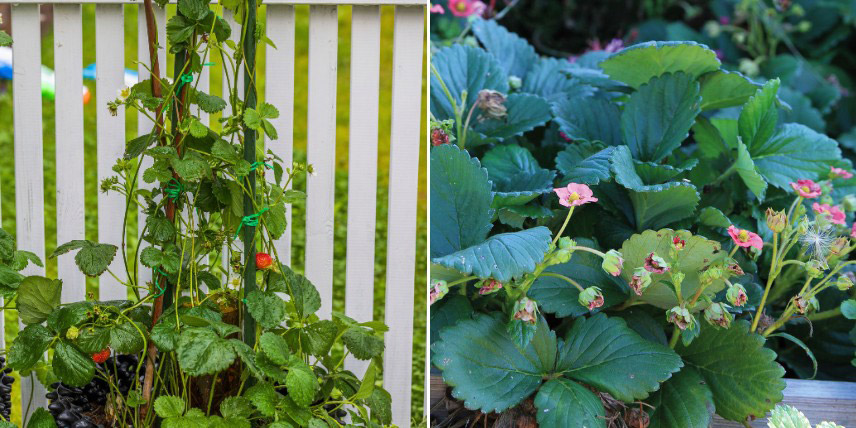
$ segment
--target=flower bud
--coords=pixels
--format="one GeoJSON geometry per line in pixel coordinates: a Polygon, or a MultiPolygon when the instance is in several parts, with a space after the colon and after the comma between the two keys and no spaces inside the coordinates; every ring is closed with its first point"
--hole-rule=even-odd
{"type": "Polygon", "coordinates": [[[673,324],[680,329],[683,330],[693,326],[695,322],[694,318],[685,307],[676,306],[667,311],[667,321],[673,324]]]}
{"type": "Polygon", "coordinates": [[[66,332],[66,338],[72,340],[76,339],[79,335],[79,329],[75,326],[70,326],[66,332]]]}
{"type": "Polygon", "coordinates": [[[830,248],[830,253],[836,255],[840,255],[849,247],[850,243],[849,238],[841,236],[843,237],[837,237],[833,242],[830,248]]]}
{"type": "Polygon", "coordinates": [[[476,104],[481,111],[484,118],[491,119],[503,119],[507,114],[507,109],[505,105],[506,97],[501,93],[497,91],[488,89],[484,89],[479,91],[476,104]]]}
{"type": "Polygon", "coordinates": [[[813,278],[819,278],[823,276],[824,267],[822,263],[818,260],[812,259],[805,263],[804,267],[806,271],[807,275],[813,278]]]}
{"type": "Polygon", "coordinates": [[[641,267],[635,269],[629,285],[638,296],[641,296],[645,289],[652,283],[651,273],[641,267]]]}
{"type": "Polygon", "coordinates": [[[676,286],[680,286],[682,283],[686,275],[682,272],[678,271],[679,272],[674,272],[671,276],[672,281],[676,286]]]}
{"type": "Polygon", "coordinates": [[[510,89],[515,90],[519,89],[522,85],[522,80],[517,76],[512,75],[508,77],[508,82],[510,89]]]}
{"type": "Polygon", "coordinates": [[[661,274],[667,272],[669,269],[669,265],[665,261],[665,260],[658,256],[653,252],[652,252],[646,257],[644,267],[645,269],[652,273],[656,273],[661,274]]]}
{"type": "Polygon", "coordinates": [[[809,305],[809,300],[800,295],[801,296],[795,296],[792,300],[797,311],[801,314],[805,314],[809,305]]]}
{"type": "Polygon", "coordinates": [[[809,223],[807,217],[803,216],[802,216],[799,221],[797,228],[798,233],[800,236],[805,234],[807,231],[809,227],[809,223]]]}
{"type": "Polygon", "coordinates": [[[593,286],[587,288],[580,292],[578,299],[578,301],[581,305],[586,307],[590,310],[603,306],[604,300],[600,287],[593,286]]]}
{"type": "Polygon", "coordinates": [[[728,289],[726,295],[728,302],[734,306],[741,307],[747,302],[748,298],[745,289],[742,285],[738,284],[732,284],[728,289]]]}
{"type": "Polygon", "coordinates": [[[847,194],[842,200],[842,204],[846,212],[852,212],[856,211],[856,195],[852,194],[847,194]]]}
{"type": "Polygon", "coordinates": [[[681,249],[685,248],[686,242],[678,236],[676,234],[673,239],[672,244],[674,249],[678,251],[683,250],[681,249]]]}
{"type": "Polygon", "coordinates": [[[837,279],[835,285],[840,291],[846,291],[850,289],[854,284],[851,278],[847,275],[840,275],[837,279]]]}
{"type": "Polygon", "coordinates": [[[714,326],[729,328],[733,320],[733,315],[727,310],[727,306],[722,303],[714,303],[704,310],[704,317],[707,322],[714,326]]]}
{"type": "Polygon", "coordinates": [[[558,245],[560,249],[569,249],[574,246],[576,245],[575,241],[568,237],[563,237],[558,240],[558,245]]]}
{"type": "Polygon", "coordinates": [[[479,290],[479,295],[486,295],[491,294],[498,291],[504,287],[502,283],[496,280],[491,278],[492,279],[485,280],[479,290]]]}
{"type": "Polygon", "coordinates": [[[716,280],[721,278],[723,274],[722,265],[716,264],[708,267],[703,271],[701,272],[700,279],[702,283],[708,284],[716,280]]]}
{"type": "Polygon", "coordinates": [[[624,260],[621,253],[615,250],[609,250],[603,258],[602,265],[602,269],[606,272],[613,276],[619,276],[621,273],[624,260]]]}
{"type": "Polygon", "coordinates": [[[570,260],[572,255],[572,251],[568,249],[559,249],[553,253],[553,259],[554,263],[551,264],[557,264],[566,263],[570,260]]]}
{"type": "Polygon", "coordinates": [[[444,144],[448,144],[450,141],[449,135],[443,129],[439,128],[435,128],[431,130],[431,142],[432,146],[439,146],[444,144]]]}
{"type": "Polygon", "coordinates": [[[432,304],[441,299],[449,292],[449,289],[446,281],[442,280],[432,280],[432,285],[430,291],[430,303],[432,304]]]}
{"type": "Polygon", "coordinates": [[[743,276],[745,273],[738,263],[732,263],[727,267],[727,271],[732,275],[735,276],[743,276]]]}
{"type": "Polygon", "coordinates": [[[766,212],[766,222],[768,227],[774,232],[778,233],[782,232],[785,228],[787,224],[787,214],[783,211],[775,211],[770,208],[768,208],[766,212]]]}
{"type": "Polygon", "coordinates": [[[513,318],[531,324],[535,324],[537,321],[537,304],[532,300],[526,297],[523,297],[515,303],[513,318]]]}

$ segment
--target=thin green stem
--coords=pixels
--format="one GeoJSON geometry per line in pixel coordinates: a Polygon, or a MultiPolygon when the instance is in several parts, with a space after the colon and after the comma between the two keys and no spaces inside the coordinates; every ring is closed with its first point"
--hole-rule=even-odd
{"type": "Polygon", "coordinates": [[[576,281],[564,275],[553,272],[544,272],[539,276],[552,277],[559,278],[571,284],[575,287],[581,292],[584,291],[584,287],[583,287],[576,281]]]}
{"type": "Polygon", "coordinates": [[[756,331],[772,285],[776,277],[775,273],[776,273],[778,261],[777,255],[778,247],[778,233],[773,233],[773,252],[770,270],[763,295],[754,319],[752,325],[751,331],[756,331]]]}
{"type": "Polygon", "coordinates": [[[571,206],[569,210],[568,214],[565,219],[563,224],[558,232],[552,241],[551,246],[555,246],[556,243],[561,236],[565,229],[574,211],[575,206],[571,206]]]}

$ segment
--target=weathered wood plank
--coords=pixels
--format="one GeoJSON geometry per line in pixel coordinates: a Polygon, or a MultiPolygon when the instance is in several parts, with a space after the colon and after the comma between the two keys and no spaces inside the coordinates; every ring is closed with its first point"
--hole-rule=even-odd
{"type": "MultiPolygon", "coordinates": [[[[14,144],[16,200],[16,236],[18,248],[31,251],[44,260],[45,256],[44,198],[42,115],[41,81],[40,24],[39,5],[13,5],[11,14],[12,32],[15,42],[12,47],[14,66],[13,74],[14,144]]],[[[34,409],[46,405],[45,389],[33,375],[20,381],[23,418],[26,422],[34,409]],[[26,412],[30,394],[33,398],[30,411],[26,412]]],[[[25,275],[45,275],[45,269],[31,264],[21,273],[25,275]]]]}
{"type": "Polygon", "coordinates": [[[391,328],[386,334],[386,357],[384,361],[384,374],[385,386],[394,398],[392,404],[393,423],[406,427],[410,421],[411,384],[403,380],[412,378],[412,356],[414,305],[416,235],[421,110],[423,98],[421,80],[423,69],[424,7],[396,7],[393,47],[392,114],[389,179],[386,295],[385,310],[386,323],[391,328]]]}
{"type": "MultiPolygon", "coordinates": [[[[376,6],[354,6],[352,13],[350,103],[349,144],[349,171],[354,171],[349,176],[348,191],[347,244],[345,314],[362,322],[373,319],[377,178],[380,39],[380,8],[376,6]]],[[[366,370],[369,362],[349,357],[345,364],[346,368],[360,374],[366,370]]]]}
{"type": "Polygon", "coordinates": [[[314,6],[310,7],[309,32],[307,162],[314,165],[316,174],[307,178],[305,275],[318,288],[322,303],[318,316],[325,318],[330,316],[332,309],[332,301],[335,176],[336,118],[337,55],[338,31],[338,6],[314,6]]]}

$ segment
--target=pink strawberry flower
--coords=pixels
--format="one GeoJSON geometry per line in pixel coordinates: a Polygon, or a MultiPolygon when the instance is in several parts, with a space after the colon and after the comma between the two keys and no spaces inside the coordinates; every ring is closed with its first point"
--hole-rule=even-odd
{"type": "Polygon", "coordinates": [[[728,228],[728,232],[734,242],[737,246],[746,248],[751,247],[761,250],[763,246],[763,242],[759,235],[744,229],[739,229],[732,225],[728,228]]]}
{"type": "Polygon", "coordinates": [[[854,222],[854,223],[852,226],[850,235],[852,239],[853,238],[856,239],[856,222],[854,222]]]}
{"type": "Polygon", "coordinates": [[[846,216],[838,206],[831,206],[828,204],[823,204],[813,203],[812,207],[815,212],[822,215],[827,215],[832,223],[837,224],[844,225],[846,216]]]}
{"type": "Polygon", "coordinates": [[[430,13],[442,14],[446,13],[445,12],[443,8],[442,5],[438,4],[434,4],[436,5],[432,5],[430,9],[430,13]]]}
{"type": "Polygon", "coordinates": [[[852,173],[844,169],[830,166],[830,177],[833,178],[839,178],[837,177],[848,179],[853,177],[852,173]]]}
{"type": "Polygon", "coordinates": [[[790,184],[793,189],[801,196],[804,198],[816,198],[821,195],[822,191],[821,186],[811,180],[798,180],[796,183],[792,182],[790,184]]]}
{"type": "Polygon", "coordinates": [[[555,188],[554,191],[559,198],[560,204],[567,207],[577,206],[592,202],[598,202],[597,198],[593,197],[593,192],[586,184],[570,183],[564,188],[555,188]]]}
{"type": "Polygon", "coordinates": [[[645,259],[644,265],[644,269],[651,273],[662,274],[670,270],[670,267],[666,261],[662,258],[658,256],[652,251],[645,259]]]}
{"type": "Polygon", "coordinates": [[[461,17],[467,17],[473,15],[478,15],[486,9],[486,5],[482,1],[476,0],[448,0],[448,8],[454,16],[461,17]]]}

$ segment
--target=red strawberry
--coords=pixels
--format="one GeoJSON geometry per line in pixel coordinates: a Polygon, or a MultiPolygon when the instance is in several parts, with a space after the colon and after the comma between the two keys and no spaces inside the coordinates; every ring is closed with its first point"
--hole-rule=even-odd
{"type": "Polygon", "coordinates": [[[105,362],[110,356],[110,350],[109,348],[105,348],[105,349],[99,352],[92,355],[92,358],[94,362],[100,364],[105,362]]]}
{"type": "Polygon", "coordinates": [[[272,257],[267,253],[256,253],[256,268],[262,270],[267,269],[271,267],[273,263],[272,257]]]}

